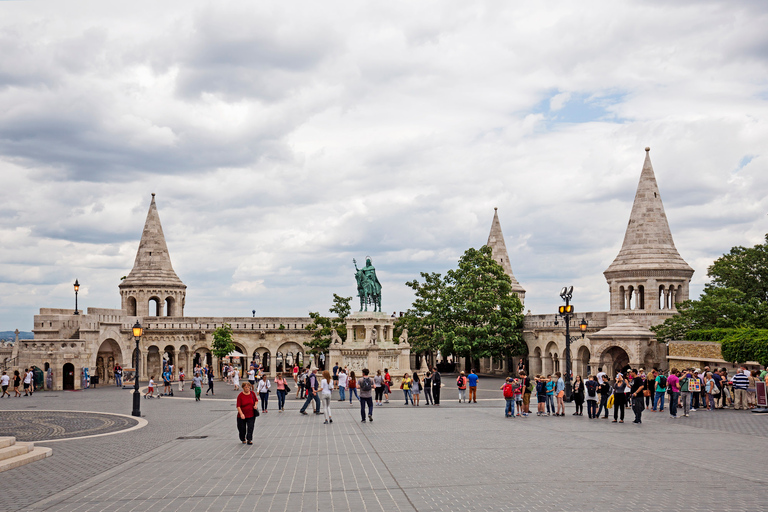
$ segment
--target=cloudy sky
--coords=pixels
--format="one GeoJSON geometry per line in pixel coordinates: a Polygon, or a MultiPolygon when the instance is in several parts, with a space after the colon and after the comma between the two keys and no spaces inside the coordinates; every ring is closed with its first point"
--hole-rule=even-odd
{"type": "Polygon", "coordinates": [[[446,272],[467,248],[484,245],[497,206],[515,274],[527,291],[526,308],[536,313],[555,312],[563,284],[575,285],[574,301],[578,310],[608,310],[608,289],[602,274],[619,250],[648,145],[678,251],[695,270],[691,295],[700,294],[710,262],[733,246],[759,244],[768,230],[768,30],[768,5],[764,2],[333,2],[184,2],[0,2],[0,328],[29,330],[39,307],[73,307],[72,282],[81,281],[80,307],[120,307],[118,282],[131,268],[152,192],[157,201],[174,267],[187,286],[187,315],[304,315],[311,310],[327,311],[333,293],[355,295],[352,258],[372,257],[383,285],[384,311],[406,310],[412,298],[404,283],[424,271],[446,272]]]}

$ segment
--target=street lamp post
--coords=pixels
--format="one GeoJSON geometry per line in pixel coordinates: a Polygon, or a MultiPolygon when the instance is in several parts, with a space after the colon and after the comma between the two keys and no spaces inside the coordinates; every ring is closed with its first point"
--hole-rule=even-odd
{"type": "Polygon", "coordinates": [[[136,354],[135,365],[135,372],[133,402],[133,408],[132,415],[138,417],[142,416],[141,415],[140,409],[141,397],[139,390],[139,362],[140,358],[139,343],[144,330],[138,321],[138,319],[132,329],[136,345],[135,354],[136,354]]]}
{"type": "Polygon", "coordinates": [[[80,286],[78,281],[77,278],[74,284],[75,300],[75,308],[74,315],[79,315],[78,306],[78,294],[80,286]]]}
{"type": "MultiPolygon", "coordinates": [[[[565,305],[559,307],[558,314],[564,319],[566,328],[565,337],[566,344],[565,355],[565,401],[571,402],[572,397],[572,385],[571,380],[572,376],[571,363],[571,352],[570,348],[571,342],[574,342],[578,339],[570,336],[570,321],[575,312],[573,305],[569,304],[572,298],[573,286],[568,287],[563,287],[560,294],[561,298],[565,301],[565,305]]],[[[584,317],[579,324],[580,332],[583,339],[588,325],[584,317]]],[[[557,316],[555,319],[555,325],[558,325],[557,316]]]]}

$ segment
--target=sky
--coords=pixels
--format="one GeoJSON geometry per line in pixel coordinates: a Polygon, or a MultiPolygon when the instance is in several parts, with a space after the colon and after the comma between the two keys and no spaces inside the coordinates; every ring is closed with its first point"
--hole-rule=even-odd
{"type": "Polygon", "coordinates": [[[695,269],[690,296],[697,297],[707,280],[707,266],[733,246],[761,244],[768,229],[768,30],[768,2],[594,2],[419,1],[167,2],[2,1],[0,10],[0,330],[29,330],[40,307],[73,308],[73,281],[80,281],[79,307],[120,308],[118,283],[131,269],[153,191],[174,267],[187,288],[185,314],[192,316],[300,316],[330,308],[332,295],[355,296],[354,260],[371,256],[383,288],[383,311],[405,311],[413,299],[405,283],[425,272],[447,272],[467,248],[485,244],[497,206],[514,274],[527,291],[525,308],[535,314],[556,313],[561,286],[573,285],[576,311],[606,311],[609,306],[608,286],[602,274],[619,251],[648,145],[674,239],[681,256],[695,269]]]}

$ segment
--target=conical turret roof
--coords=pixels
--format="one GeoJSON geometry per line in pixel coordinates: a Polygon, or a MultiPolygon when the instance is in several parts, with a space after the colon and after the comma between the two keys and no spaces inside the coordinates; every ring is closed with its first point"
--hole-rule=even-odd
{"type": "Polygon", "coordinates": [[[144,286],[148,285],[181,287],[186,288],[173,269],[161,224],[155,201],[155,194],[153,194],[133,268],[127,277],[121,282],[120,287],[129,286],[144,286]]]}
{"type": "Polygon", "coordinates": [[[493,259],[501,265],[505,272],[510,278],[513,292],[518,294],[523,299],[525,290],[516,279],[513,273],[511,266],[498,216],[498,208],[494,208],[494,215],[488,240],[486,245],[491,248],[493,259]]]}
{"type": "Polygon", "coordinates": [[[605,272],[606,278],[610,273],[637,270],[678,270],[693,273],[693,269],[680,256],[675,246],[664,209],[649,154],[651,148],[646,148],[646,155],[628,225],[620,252],[605,272]]]}

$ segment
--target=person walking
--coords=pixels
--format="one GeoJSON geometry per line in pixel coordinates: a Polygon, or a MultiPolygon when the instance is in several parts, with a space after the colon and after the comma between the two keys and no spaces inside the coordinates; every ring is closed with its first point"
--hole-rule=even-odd
{"type": "Polygon", "coordinates": [[[230,372],[232,379],[232,383],[235,391],[240,389],[240,376],[239,369],[235,368],[231,368],[230,372]]]}
{"type": "Polygon", "coordinates": [[[360,398],[358,394],[357,387],[357,383],[354,371],[350,371],[350,372],[347,384],[348,384],[349,402],[351,406],[352,404],[353,393],[358,402],[360,398]]]}
{"type": "Polygon", "coordinates": [[[407,373],[405,373],[402,378],[401,384],[400,388],[403,390],[405,399],[405,405],[407,406],[410,398],[411,405],[414,405],[413,400],[411,393],[411,385],[412,381],[407,373]]]}
{"type": "Polygon", "coordinates": [[[302,369],[300,373],[297,378],[298,378],[297,383],[297,392],[296,397],[297,399],[301,398],[301,399],[305,398],[305,389],[306,369],[302,369]]]}
{"type": "Polygon", "coordinates": [[[179,367],[179,375],[178,373],[179,379],[179,384],[178,389],[180,392],[183,391],[185,378],[185,373],[183,367],[179,367]]]}
{"type": "Polygon", "coordinates": [[[466,395],[467,381],[464,370],[461,372],[457,379],[458,395],[458,399],[459,403],[466,402],[466,395]]]}
{"type": "Polygon", "coordinates": [[[477,385],[479,378],[475,373],[473,368],[467,378],[469,389],[469,403],[477,403],[477,385]]]}
{"type": "Polygon", "coordinates": [[[583,405],[585,398],[584,383],[582,379],[581,375],[576,375],[573,386],[572,399],[575,405],[575,411],[572,415],[583,416],[583,405]]]}
{"type": "Polygon", "coordinates": [[[630,389],[633,411],[635,415],[635,419],[633,423],[640,424],[642,423],[642,412],[644,408],[644,397],[642,394],[644,387],[644,383],[634,370],[629,370],[628,375],[628,379],[631,379],[631,385],[630,389]]]}
{"type": "Polygon", "coordinates": [[[375,403],[378,406],[382,406],[383,395],[385,389],[383,376],[381,374],[381,370],[377,370],[376,374],[373,379],[374,379],[375,403]]]}
{"type": "Polygon", "coordinates": [[[557,409],[556,416],[564,416],[564,407],[565,385],[564,381],[560,372],[556,372],[555,376],[557,377],[556,381],[555,394],[557,402],[557,409]]]}
{"type": "Polygon", "coordinates": [[[360,401],[362,422],[365,423],[366,420],[365,413],[366,404],[368,407],[368,420],[373,423],[372,411],[373,413],[373,400],[372,396],[373,382],[371,378],[369,378],[369,370],[365,367],[362,371],[363,376],[357,382],[357,386],[360,390],[360,394],[359,401],[360,401]]]}
{"type": "Polygon", "coordinates": [[[207,371],[206,373],[208,381],[208,388],[206,392],[206,397],[210,391],[212,397],[214,395],[214,379],[212,370],[209,366],[207,371]]]}
{"type": "Polygon", "coordinates": [[[14,371],[13,385],[14,389],[15,397],[22,397],[19,387],[21,385],[21,381],[20,374],[18,370],[14,371]]]}
{"type": "Polygon", "coordinates": [[[285,377],[285,373],[278,373],[274,381],[276,385],[276,392],[278,403],[278,409],[279,413],[283,412],[284,410],[286,396],[287,390],[286,392],[287,381],[285,377]]]}
{"type": "Polygon", "coordinates": [[[425,405],[429,405],[434,404],[432,397],[432,374],[428,369],[423,380],[423,385],[426,403],[425,405]]]}
{"type": "Polygon", "coordinates": [[[10,378],[5,370],[0,377],[0,386],[2,389],[2,394],[0,398],[4,398],[6,394],[10,399],[11,397],[10,393],[7,392],[10,382],[10,378]]]}
{"type": "Polygon", "coordinates": [[[384,393],[384,403],[389,403],[389,394],[391,394],[391,389],[393,382],[390,373],[386,367],[384,370],[384,384],[385,388],[384,393]]]}
{"type": "MultiPolygon", "coordinates": [[[[323,411],[325,418],[324,424],[328,424],[333,422],[331,415],[331,398],[334,385],[334,380],[332,380],[330,372],[328,370],[324,370],[322,374],[322,379],[320,385],[321,397],[321,401],[323,405],[323,411]]],[[[338,374],[337,379],[338,381],[338,374]]]]}
{"type": "Polygon", "coordinates": [[[339,400],[337,401],[344,402],[346,398],[345,394],[347,385],[348,377],[345,370],[343,368],[339,370],[338,379],[338,384],[339,400]]]}
{"type": "Polygon", "coordinates": [[[195,373],[193,380],[193,386],[195,394],[195,400],[199,402],[201,400],[202,382],[202,377],[200,373],[195,373]]]}
{"type": "Polygon", "coordinates": [[[314,400],[315,414],[320,414],[320,401],[318,393],[318,386],[319,384],[316,375],[317,369],[313,369],[308,375],[305,380],[305,387],[307,391],[307,397],[304,404],[300,410],[300,414],[306,415],[306,409],[310,403],[314,400]]]}
{"type": "MultiPolygon", "coordinates": [[[[616,379],[613,391],[614,401],[613,408],[614,406],[614,417],[613,422],[616,423],[618,419],[620,423],[624,423],[625,405],[626,405],[627,385],[620,373],[616,379]]],[[[644,397],[640,398],[644,400],[644,397]]]]}
{"type": "Polygon", "coordinates": [[[251,366],[248,371],[248,382],[250,383],[252,387],[254,387],[256,382],[256,370],[254,366],[251,366]]]}
{"type": "Polygon", "coordinates": [[[258,399],[252,389],[250,382],[245,382],[242,387],[242,392],[237,396],[236,403],[236,407],[238,412],[237,419],[237,426],[240,440],[243,444],[252,445],[255,418],[258,411],[257,409],[258,399]]]}
{"type": "Polygon", "coordinates": [[[154,375],[151,375],[150,378],[148,385],[147,391],[144,396],[145,400],[149,395],[150,399],[153,395],[154,391],[154,375]]]}
{"type": "Polygon", "coordinates": [[[32,373],[29,369],[25,368],[24,373],[23,385],[24,391],[24,396],[32,396],[31,381],[32,383],[32,373]]]}
{"type": "Polygon", "coordinates": [[[261,401],[261,409],[263,413],[268,413],[268,402],[271,385],[270,381],[268,379],[265,373],[258,382],[258,386],[257,390],[259,397],[261,401]]]}
{"type": "Polygon", "coordinates": [[[418,375],[418,372],[414,372],[412,380],[412,387],[411,391],[412,395],[412,404],[415,400],[415,405],[418,406],[420,405],[420,401],[421,385],[420,379],[418,375]]]}
{"type": "Polygon", "coordinates": [[[434,401],[434,405],[439,406],[440,404],[440,396],[442,383],[441,382],[441,375],[437,369],[433,367],[432,372],[432,396],[434,401]]]}

